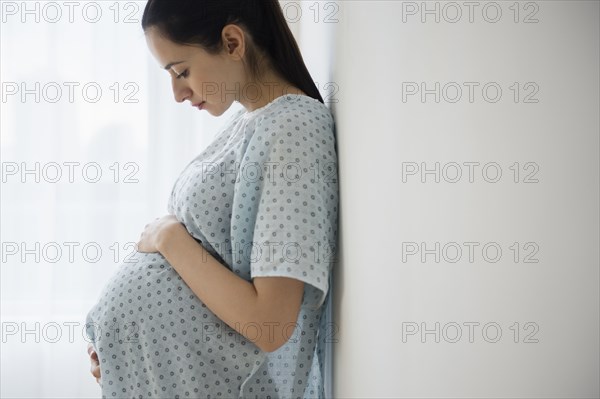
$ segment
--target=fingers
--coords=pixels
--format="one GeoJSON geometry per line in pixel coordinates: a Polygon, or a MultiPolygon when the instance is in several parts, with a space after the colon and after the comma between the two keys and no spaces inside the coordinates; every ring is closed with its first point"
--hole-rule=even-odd
{"type": "Polygon", "coordinates": [[[97,381],[100,379],[101,375],[100,368],[99,364],[95,364],[97,365],[92,365],[91,370],[91,374],[95,377],[97,381]]]}
{"type": "Polygon", "coordinates": [[[91,374],[96,378],[96,382],[100,384],[101,373],[98,356],[91,343],[88,346],[88,353],[90,357],[91,366],[90,369],[91,374]]]}
{"type": "Polygon", "coordinates": [[[97,383],[100,383],[101,373],[99,362],[97,360],[91,359],[91,366],[90,370],[91,374],[95,377],[97,383]]]}
{"type": "Polygon", "coordinates": [[[94,350],[94,345],[90,344],[88,344],[88,355],[94,360],[98,361],[98,353],[97,355],[95,348],[94,350]]]}

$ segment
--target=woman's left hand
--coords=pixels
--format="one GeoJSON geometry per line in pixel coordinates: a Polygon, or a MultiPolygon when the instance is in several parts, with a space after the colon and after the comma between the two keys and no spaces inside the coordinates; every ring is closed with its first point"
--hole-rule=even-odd
{"type": "Polygon", "coordinates": [[[175,228],[180,228],[185,227],[172,215],[167,215],[157,219],[146,225],[144,230],[141,235],[140,241],[136,245],[136,250],[139,252],[159,252],[160,245],[166,234],[170,234],[175,228]]]}

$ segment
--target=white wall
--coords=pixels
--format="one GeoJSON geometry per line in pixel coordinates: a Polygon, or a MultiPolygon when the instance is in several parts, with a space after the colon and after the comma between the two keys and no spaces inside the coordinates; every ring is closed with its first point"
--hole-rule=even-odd
{"type": "MultiPolygon", "coordinates": [[[[334,48],[334,78],[339,87],[339,103],[334,105],[337,124],[341,183],[340,259],[335,275],[334,318],[340,329],[334,349],[334,397],[599,397],[598,301],[599,109],[599,3],[595,1],[558,1],[520,2],[519,23],[514,22],[513,2],[477,2],[471,24],[468,9],[461,1],[462,20],[450,24],[457,11],[439,2],[441,18],[438,24],[432,15],[411,14],[422,2],[370,1],[341,1],[334,48]],[[437,104],[433,95],[402,98],[404,82],[427,82],[428,89],[454,81],[465,90],[457,103],[448,101],[456,95],[451,84],[437,104]],[[423,262],[418,254],[402,259],[404,242],[426,243],[428,249],[455,242],[464,252],[456,263],[448,261],[456,254],[450,245],[437,264],[432,253],[423,262]],[[408,175],[403,183],[402,170],[412,162],[433,169],[436,162],[448,167],[437,184],[433,175],[408,175]],[[481,87],[493,81],[503,90],[501,99],[495,103],[482,97],[481,87]],[[482,258],[482,245],[494,242],[503,252],[495,264],[482,258]],[[433,329],[440,323],[439,344],[434,334],[401,336],[411,326],[423,327],[433,329]],[[482,166],[489,163],[503,172],[497,183],[484,181],[482,166]],[[471,183],[464,162],[479,162],[471,183]],[[479,82],[471,104],[465,82],[479,82]],[[455,174],[452,161],[462,166],[462,180],[449,182],[455,174]],[[487,22],[483,17],[494,19],[496,4],[503,13],[498,23],[487,22]],[[477,242],[471,264],[465,242],[477,242]],[[511,85],[519,83],[520,95],[515,104],[511,85]],[[525,102],[525,95],[537,89],[536,102],[525,102]],[[520,171],[516,184],[511,166],[517,161],[520,171]],[[469,338],[468,322],[476,323],[472,343],[469,338]],[[511,247],[516,241],[520,247],[517,263],[511,247]],[[533,13],[538,23],[523,23],[524,18],[533,13]],[[496,333],[494,327],[501,327],[502,336],[493,344],[496,333]],[[457,324],[463,335],[453,344],[457,324]],[[538,263],[524,263],[527,254],[537,259],[538,263]]],[[[496,170],[491,167],[484,176],[493,180],[496,170]]],[[[496,256],[492,246],[487,255],[496,256]]]]}

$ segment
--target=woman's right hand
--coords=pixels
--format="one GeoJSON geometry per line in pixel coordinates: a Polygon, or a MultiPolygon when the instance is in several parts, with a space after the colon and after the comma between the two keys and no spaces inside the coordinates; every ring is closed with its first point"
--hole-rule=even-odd
{"type": "Polygon", "coordinates": [[[91,371],[92,375],[96,378],[96,383],[100,383],[101,374],[100,371],[100,367],[98,358],[97,354],[94,349],[93,345],[90,342],[88,345],[88,353],[90,357],[91,365],[91,371]]]}

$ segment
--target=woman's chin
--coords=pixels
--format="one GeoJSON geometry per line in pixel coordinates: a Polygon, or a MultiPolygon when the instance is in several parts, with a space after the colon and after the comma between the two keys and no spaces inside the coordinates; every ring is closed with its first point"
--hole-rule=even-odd
{"type": "Polygon", "coordinates": [[[229,102],[231,103],[220,103],[216,105],[212,103],[205,103],[202,109],[202,111],[206,111],[207,112],[214,117],[219,117],[226,113],[230,108],[233,103],[234,102],[229,102]]]}

